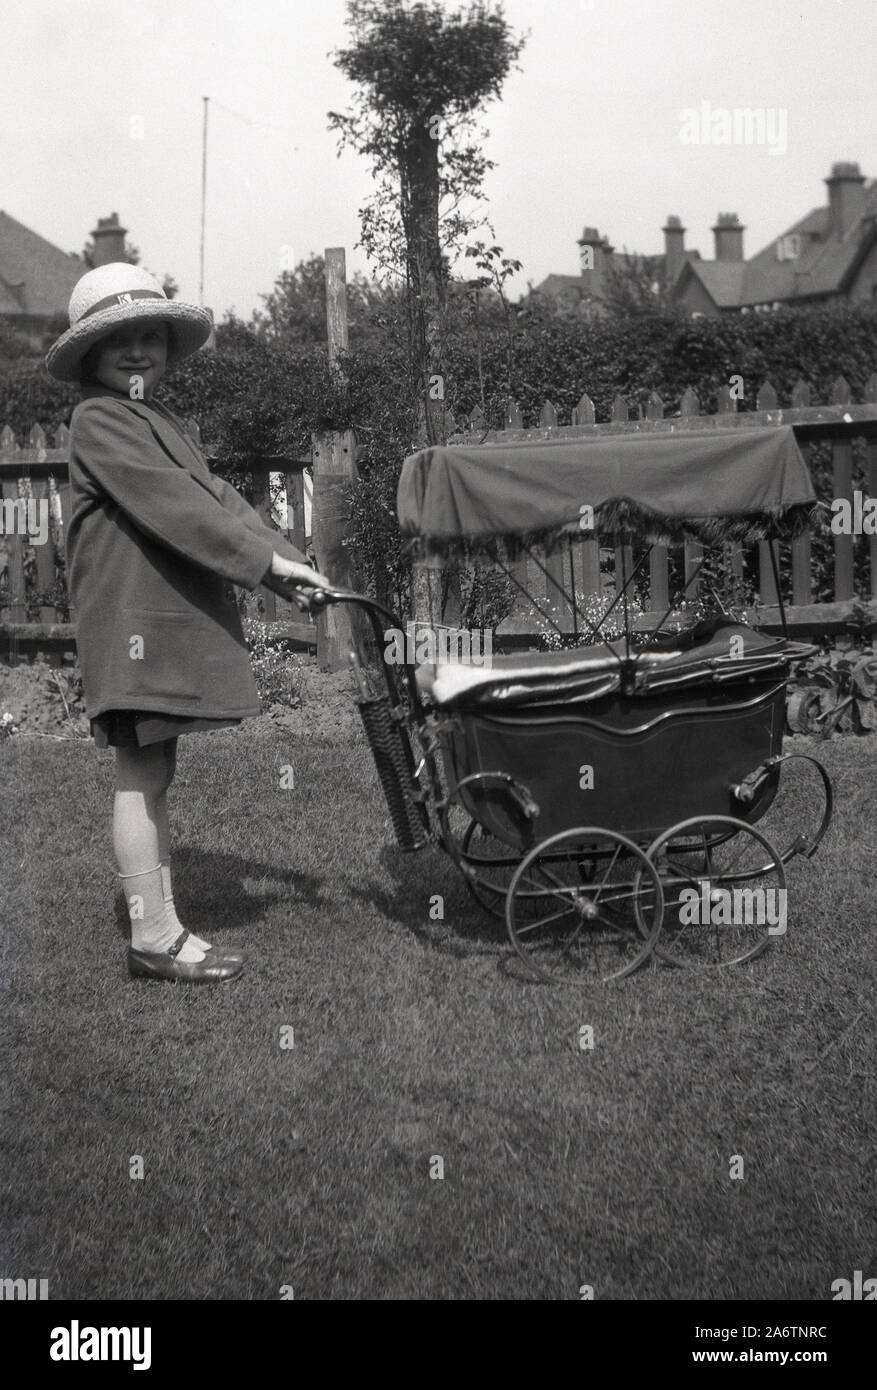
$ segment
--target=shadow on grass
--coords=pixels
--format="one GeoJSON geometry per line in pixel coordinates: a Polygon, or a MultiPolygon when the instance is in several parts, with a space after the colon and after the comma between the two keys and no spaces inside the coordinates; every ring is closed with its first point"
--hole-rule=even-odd
{"type": "MultiPolygon", "coordinates": [[[[181,845],[173,850],[172,864],[175,905],[180,916],[190,930],[209,938],[210,932],[218,927],[233,926],[240,932],[251,922],[262,920],[271,907],[279,903],[288,906],[290,902],[316,908],[325,907],[327,885],[324,876],[284,869],[275,862],[267,862],[227,853],[212,852],[193,845],[181,845]],[[258,880],[260,886],[257,892],[246,889],[245,881],[258,880]],[[277,885],[274,889],[267,885],[272,882],[277,885]]],[[[115,904],[116,928],[125,940],[130,939],[130,925],[124,898],[118,894],[115,904]]]]}
{"type": "Polygon", "coordinates": [[[378,863],[385,874],[389,886],[378,891],[353,889],[349,898],[371,907],[377,906],[384,915],[406,929],[419,946],[456,957],[505,954],[509,944],[504,922],[491,914],[473,899],[450,857],[435,844],[417,853],[406,853],[391,845],[384,845],[378,856],[378,863]],[[430,900],[435,895],[441,895],[445,918],[424,923],[423,916],[424,895],[430,900]]]}

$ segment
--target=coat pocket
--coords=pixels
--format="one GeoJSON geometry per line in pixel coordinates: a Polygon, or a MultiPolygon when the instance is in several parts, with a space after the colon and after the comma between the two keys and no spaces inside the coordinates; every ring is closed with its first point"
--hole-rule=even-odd
{"type": "Polygon", "coordinates": [[[204,696],[202,672],[205,659],[203,627],[197,614],[146,609],[127,609],[118,618],[115,630],[113,658],[116,674],[129,697],[196,702],[204,696]]]}

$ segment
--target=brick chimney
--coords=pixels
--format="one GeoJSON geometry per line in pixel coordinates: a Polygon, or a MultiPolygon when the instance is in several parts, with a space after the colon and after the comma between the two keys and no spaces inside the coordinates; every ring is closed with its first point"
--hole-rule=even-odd
{"type": "Polygon", "coordinates": [[[113,212],[108,218],[99,218],[97,226],[91,233],[94,243],[94,268],[110,263],[125,261],[124,248],[125,238],[128,229],[120,226],[117,212],[113,212]]]}
{"type": "Polygon", "coordinates": [[[829,191],[829,233],[843,238],[851,227],[860,220],[865,210],[864,177],[861,173],[858,163],[838,162],[832,166],[831,175],[825,180],[829,191]]]}
{"type": "Polygon", "coordinates": [[[674,282],[685,262],[684,238],[686,229],[682,226],[680,218],[676,215],[668,215],[667,222],[663,229],[665,244],[665,273],[668,284],[674,282]]]}
{"type": "Polygon", "coordinates": [[[606,257],[613,249],[606,238],[601,236],[596,228],[585,226],[582,236],[577,242],[580,252],[582,286],[585,299],[595,302],[603,303],[606,282],[606,257]]]}
{"type": "Polygon", "coordinates": [[[715,260],[721,262],[743,262],[743,238],[744,226],[740,224],[736,213],[718,213],[716,225],[712,229],[715,241],[715,260]]]}

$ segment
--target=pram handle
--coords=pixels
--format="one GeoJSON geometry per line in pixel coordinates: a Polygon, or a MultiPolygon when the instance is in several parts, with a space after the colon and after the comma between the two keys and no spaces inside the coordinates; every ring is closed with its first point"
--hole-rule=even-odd
{"type": "Polygon", "coordinates": [[[275,580],[275,586],[285,594],[294,590],[299,597],[307,600],[307,611],[320,614],[327,606],[344,602],[352,603],[380,615],[389,620],[394,627],[400,626],[400,621],[394,613],[379,602],[352,589],[338,588],[331,588],[321,585],[311,586],[301,580],[291,581],[275,580]]]}
{"type": "MultiPolygon", "coordinates": [[[[287,582],[275,580],[274,588],[284,597],[294,590],[299,598],[306,598],[306,611],[316,616],[329,606],[340,603],[349,603],[364,610],[371,626],[377,648],[381,650],[385,642],[385,627],[398,631],[404,631],[403,623],[393,611],[374,599],[351,589],[311,585],[299,580],[287,582]]],[[[405,659],[396,669],[389,668],[386,661],[382,662],[383,676],[392,705],[398,709],[402,698],[400,683],[404,688],[411,709],[417,721],[422,721],[425,713],[416,681],[414,664],[405,659]]]]}

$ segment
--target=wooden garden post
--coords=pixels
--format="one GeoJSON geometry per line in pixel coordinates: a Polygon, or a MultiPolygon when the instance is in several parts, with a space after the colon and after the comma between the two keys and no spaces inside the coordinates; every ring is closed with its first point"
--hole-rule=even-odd
{"type": "MultiPolygon", "coordinates": [[[[349,552],[343,543],[349,515],[349,487],[357,476],[353,430],[324,432],[312,436],[313,470],[312,541],[318,569],[331,579],[336,587],[349,588],[351,584],[349,552]]],[[[327,608],[317,616],[317,656],[320,667],[333,672],[346,667],[351,646],[361,653],[361,626],[352,616],[351,606],[338,604],[327,608]]],[[[348,346],[348,335],[344,248],[328,248],[325,252],[325,273],[329,362],[332,369],[340,373],[338,354],[348,346]]]]}

